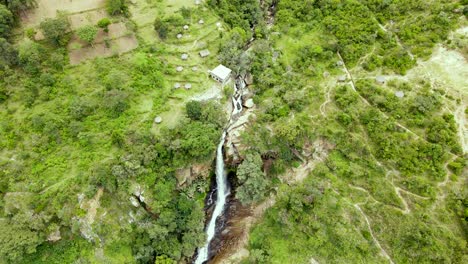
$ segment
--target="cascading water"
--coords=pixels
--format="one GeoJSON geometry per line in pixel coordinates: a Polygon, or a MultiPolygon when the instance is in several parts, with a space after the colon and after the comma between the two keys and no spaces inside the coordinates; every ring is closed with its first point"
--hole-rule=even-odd
{"type": "MultiPolygon", "coordinates": [[[[226,135],[228,128],[223,133],[221,140],[217,148],[216,159],[216,175],[217,197],[214,211],[206,229],[207,239],[205,245],[201,248],[199,248],[197,257],[194,264],[201,264],[207,261],[209,257],[209,246],[216,233],[216,219],[223,213],[226,202],[226,200],[230,193],[227,181],[227,175],[225,169],[223,150],[226,135]]],[[[229,125],[231,125],[233,121],[242,111],[242,91],[245,86],[245,83],[243,79],[237,79],[235,86],[235,92],[232,97],[233,109],[231,116],[229,125]]]]}
{"type": "Polygon", "coordinates": [[[223,147],[225,139],[226,133],[224,131],[222,137],[217,149],[216,166],[216,174],[217,196],[215,207],[211,218],[206,230],[207,235],[207,239],[204,247],[200,248],[198,252],[198,255],[195,261],[195,264],[201,264],[208,260],[209,254],[209,245],[214,236],[216,232],[216,220],[223,212],[226,201],[226,199],[229,194],[229,189],[227,185],[227,178],[226,173],[224,167],[223,147]]]}

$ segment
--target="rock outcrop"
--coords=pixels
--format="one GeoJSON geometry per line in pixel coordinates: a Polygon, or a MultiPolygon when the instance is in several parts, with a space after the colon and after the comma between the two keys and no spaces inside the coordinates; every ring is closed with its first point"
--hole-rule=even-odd
{"type": "Polygon", "coordinates": [[[208,177],[212,168],[212,164],[211,161],[210,161],[202,163],[194,164],[192,166],[178,169],[175,174],[177,179],[178,185],[178,186],[182,186],[186,184],[191,184],[194,179],[199,178],[199,177],[204,178],[208,177]]]}

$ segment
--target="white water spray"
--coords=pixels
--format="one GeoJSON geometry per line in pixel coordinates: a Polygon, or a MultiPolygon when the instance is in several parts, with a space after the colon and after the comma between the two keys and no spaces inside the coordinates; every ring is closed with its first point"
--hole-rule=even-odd
{"type": "Polygon", "coordinates": [[[207,239],[204,247],[200,248],[198,252],[198,255],[195,261],[195,264],[201,264],[208,260],[209,245],[214,236],[216,232],[216,221],[219,216],[223,213],[226,201],[226,199],[229,194],[229,190],[227,184],[227,176],[224,167],[223,147],[225,139],[226,133],[224,131],[217,149],[216,166],[216,175],[217,195],[215,207],[211,218],[206,230],[207,235],[207,239]]]}
{"type": "MultiPolygon", "coordinates": [[[[216,156],[216,177],[217,195],[215,207],[209,223],[206,229],[207,239],[205,245],[201,248],[199,248],[197,257],[194,264],[202,264],[208,260],[209,256],[209,245],[216,233],[216,219],[223,213],[227,197],[230,193],[227,183],[227,175],[225,171],[225,167],[223,153],[223,147],[227,131],[227,128],[223,133],[220,143],[218,144],[216,156]]],[[[232,97],[233,109],[231,115],[230,126],[235,118],[242,112],[242,96],[241,98],[242,91],[245,86],[245,82],[242,78],[239,85],[235,84],[235,92],[232,97]]]]}

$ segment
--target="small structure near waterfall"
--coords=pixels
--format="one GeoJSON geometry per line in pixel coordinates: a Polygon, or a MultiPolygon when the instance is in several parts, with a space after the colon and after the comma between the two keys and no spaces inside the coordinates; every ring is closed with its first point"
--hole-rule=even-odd
{"type": "Polygon", "coordinates": [[[209,72],[210,76],[215,80],[223,84],[227,83],[230,79],[232,70],[220,64],[214,69],[210,71],[209,72]]]}

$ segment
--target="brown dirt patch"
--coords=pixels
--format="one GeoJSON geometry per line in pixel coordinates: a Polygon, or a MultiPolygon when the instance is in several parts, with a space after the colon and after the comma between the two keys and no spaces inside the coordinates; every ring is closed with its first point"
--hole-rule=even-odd
{"type": "Polygon", "coordinates": [[[71,25],[71,27],[73,30],[77,29],[86,25],[96,25],[98,21],[105,17],[107,17],[107,13],[104,9],[101,9],[97,10],[93,10],[88,12],[82,13],[73,14],[69,16],[69,20],[71,25]]]}
{"type": "Polygon", "coordinates": [[[126,36],[116,39],[108,41],[110,42],[109,48],[103,43],[98,43],[93,46],[87,46],[82,48],[69,51],[70,64],[73,65],[79,64],[83,61],[99,57],[108,57],[125,53],[137,48],[138,42],[135,36],[131,35],[132,36],[126,36]]]}
{"type": "Polygon", "coordinates": [[[21,15],[21,19],[22,23],[31,26],[38,25],[43,19],[55,17],[58,11],[65,11],[71,13],[77,13],[100,8],[104,7],[105,0],[37,0],[37,8],[25,12],[21,15]]]}

